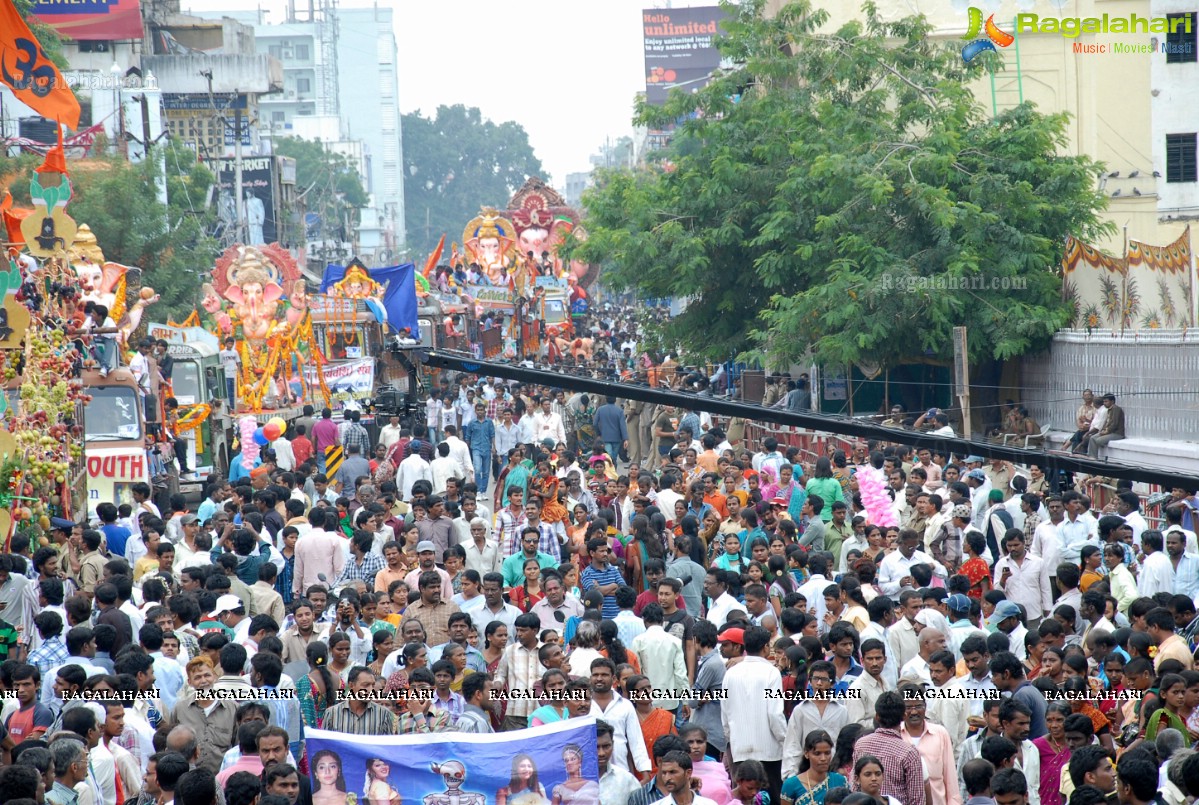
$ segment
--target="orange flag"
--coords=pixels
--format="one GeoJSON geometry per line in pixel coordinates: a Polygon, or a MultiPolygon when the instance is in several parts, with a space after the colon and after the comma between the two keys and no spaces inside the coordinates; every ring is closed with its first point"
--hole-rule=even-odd
{"type": "Polygon", "coordinates": [[[440,239],[439,244],[427,260],[425,268],[422,273],[425,278],[429,278],[434,269],[439,261],[444,248],[446,236],[443,234],[440,239]]]}
{"type": "Polygon", "coordinates": [[[73,129],[78,128],[80,115],[79,102],[58,69],[42,50],[40,44],[18,12],[12,0],[0,0],[0,81],[10,87],[17,99],[46,118],[66,124],[73,129]]]}

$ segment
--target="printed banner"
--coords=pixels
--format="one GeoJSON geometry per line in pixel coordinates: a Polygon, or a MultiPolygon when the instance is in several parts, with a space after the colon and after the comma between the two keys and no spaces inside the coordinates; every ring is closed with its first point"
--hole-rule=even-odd
{"type": "Polygon", "coordinates": [[[42,22],[54,29],[58,34],[80,41],[105,41],[143,38],[142,18],[138,0],[32,0],[32,12],[42,22]]]}
{"type": "MultiPolygon", "coordinates": [[[[276,216],[275,189],[276,177],[274,156],[243,158],[242,163],[242,214],[246,222],[245,241],[247,245],[259,246],[278,241],[279,228],[276,216]]],[[[219,238],[234,234],[237,228],[237,214],[235,164],[235,159],[220,158],[207,161],[207,165],[218,177],[218,193],[217,206],[218,220],[215,235],[219,238]]]]}
{"type": "Polygon", "coordinates": [[[475,304],[482,308],[500,310],[514,311],[514,305],[511,291],[507,288],[502,286],[468,285],[465,290],[467,296],[474,300],[475,304]]]}
{"type": "Polygon", "coordinates": [[[1130,239],[1125,257],[1110,256],[1072,237],[1067,238],[1063,262],[1063,298],[1074,307],[1073,327],[1081,329],[1110,329],[1114,331],[1168,329],[1192,327],[1192,287],[1190,231],[1189,226],[1178,239],[1169,245],[1160,247],[1130,239]]]}
{"type": "MultiPolygon", "coordinates": [[[[327,362],[321,369],[326,384],[333,394],[346,394],[356,397],[364,395],[368,396],[373,392],[375,364],[373,358],[332,364],[327,362]]],[[[305,378],[308,383],[314,385],[318,383],[317,371],[316,367],[305,367],[305,378]]]]}
{"type": "Polygon", "coordinates": [[[578,718],[524,730],[492,734],[445,733],[365,738],[317,729],[306,730],[313,800],[331,805],[348,805],[353,802],[393,802],[459,805],[483,805],[504,800],[510,805],[549,805],[552,801],[581,805],[599,805],[598,764],[596,754],[595,718],[578,718]]]}

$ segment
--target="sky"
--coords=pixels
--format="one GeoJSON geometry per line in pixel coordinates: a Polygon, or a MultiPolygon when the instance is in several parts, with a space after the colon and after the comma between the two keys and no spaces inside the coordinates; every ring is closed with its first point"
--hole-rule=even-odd
{"type": "MultiPolygon", "coordinates": [[[[395,10],[401,112],[433,115],[438,105],[462,104],[480,107],[484,117],[499,123],[512,119],[523,126],[552,186],[564,187],[567,173],[590,170],[589,158],[606,140],[631,134],[634,96],[645,84],[640,13],[643,8],[667,6],[666,0],[602,0],[598,2],[526,0],[517,3],[477,0],[383,0],[395,10]]],[[[250,5],[244,0],[204,0],[205,10],[245,9],[250,5]]],[[[283,22],[282,0],[262,0],[261,7],[270,11],[267,22],[283,22]]],[[[674,7],[716,5],[715,0],[673,0],[674,7]]],[[[183,6],[198,7],[196,0],[184,0],[183,6]]],[[[364,3],[346,2],[346,8],[364,3]]]]}

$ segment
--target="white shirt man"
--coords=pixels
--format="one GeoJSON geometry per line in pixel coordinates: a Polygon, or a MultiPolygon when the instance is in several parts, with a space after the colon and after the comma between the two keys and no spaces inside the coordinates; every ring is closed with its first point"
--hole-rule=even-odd
{"type": "Polygon", "coordinates": [[[295,465],[295,459],[293,450],[290,441],[281,435],[280,437],[270,444],[276,455],[276,464],[279,469],[286,472],[294,471],[295,465]]]}
{"type": "Polygon", "coordinates": [[[460,469],[460,474],[456,476],[473,482],[474,477],[474,468],[469,446],[455,434],[447,434],[444,441],[450,446],[450,457],[456,461],[460,469]]]}
{"type": "Polygon", "coordinates": [[[628,755],[632,752],[634,765],[637,772],[647,772],[652,768],[640,726],[640,722],[635,709],[629,701],[613,690],[612,699],[605,710],[593,697],[590,715],[602,719],[614,729],[613,739],[614,747],[612,762],[628,771],[633,772],[628,767],[628,755]]]}
{"type": "Polygon", "coordinates": [[[389,424],[381,428],[378,442],[389,450],[401,437],[401,428],[398,423],[398,417],[393,417],[393,421],[389,424]]]}
{"type": "Polygon", "coordinates": [[[738,703],[736,707],[721,707],[721,721],[733,762],[751,759],[762,761],[781,761],[783,744],[786,737],[787,727],[781,692],[781,675],[778,669],[763,657],[750,655],[725,672],[724,683],[726,701],[738,703]]]}
{"type": "Polygon", "coordinates": [[[915,549],[910,557],[905,557],[900,549],[885,557],[879,568],[879,587],[884,594],[896,599],[901,591],[900,582],[903,578],[909,576],[911,566],[919,564],[926,564],[933,568],[934,574],[940,578],[946,578],[948,574],[943,566],[923,551],[915,549]]]}
{"type": "Polygon", "coordinates": [[[740,611],[748,613],[744,606],[726,591],[711,602],[706,618],[719,629],[724,626],[729,614],[734,611],[740,611]]]}
{"type": "Polygon", "coordinates": [[[1151,597],[1160,592],[1174,593],[1175,579],[1174,567],[1165,551],[1159,548],[1150,553],[1146,553],[1138,574],[1137,583],[1138,592],[1144,597],[1151,597]]]}
{"type": "MultiPolygon", "coordinates": [[[[1049,570],[1042,559],[1025,551],[1022,546],[1022,556],[1017,560],[1010,553],[1000,558],[995,564],[993,581],[996,588],[1004,590],[1008,600],[1023,606],[1028,620],[1034,622],[1050,614],[1053,606],[1053,599],[1049,584],[1049,570]]],[[[1012,651],[1018,654],[1024,645],[1016,646],[1013,642],[1012,651]]],[[[1014,539],[1008,544],[1016,544],[1014,539]]]]}
{"type": "Polygon", "coordinates": [[[421,457],[418,450],[420,444],[414,441],[411,446],[412,454],[399,463],[396,478],[397,489],[405,501],[411,500],[412,494],[412,485],[418,480],[426,480],[432,484],[433,478],[431,465],[421,457]]]}
{"type": "Polygon", "coordinates": [[[432,482],[434,494],[441,495],[445,493],[447,485],[449,479],[463,477],[457,460],[448,455],[444,456],[439,454],[431,463],[432,482]]]}
{"type": "Polygon", "coordinates": [[[555,444],[560,443],[565,443],[566,437],[563,422],[561,416],[551,410],[547,411],[542,407],[533,414],[531,421],[533,439],[538,443],[548,438],[553,440],[555,444]]]}

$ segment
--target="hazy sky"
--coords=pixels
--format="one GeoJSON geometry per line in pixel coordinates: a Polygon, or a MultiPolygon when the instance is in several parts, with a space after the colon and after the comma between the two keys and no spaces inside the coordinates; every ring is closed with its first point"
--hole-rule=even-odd
{"type": "MultiPolygon", "coordinates": [[[[666,6],[665,0],[605,0],[598,2],[526,0],[516,3],[476,0],[444,0],[387,2],[395,11],[395,30],[399,55],[399,98],[402,112],[433,113],[439,104],[478,106],[485,117],[497,122],[515,120],[527,130],[533,148],[556,187],[564,187],[566,173],[591,169],[588,159],[606,139],[630,134],[634,94],[645,87],[640,12],[643,8],[666,6]]],[[[203,0],[205,10],[242,9],[253,6],[244,0],[203,0]]],[[[267,22],[283,22],[281,0],[262,0],[261,8],[280,11],[267,17],[267,22]]],[[[716,5],[715,0],[675,0],[674,7],[716,5]]],[[[200,7],[198,0],[184,0],[183,6],[200,7]]],[[[370,4],[341,3],[346,7],[370,4]]]]}

